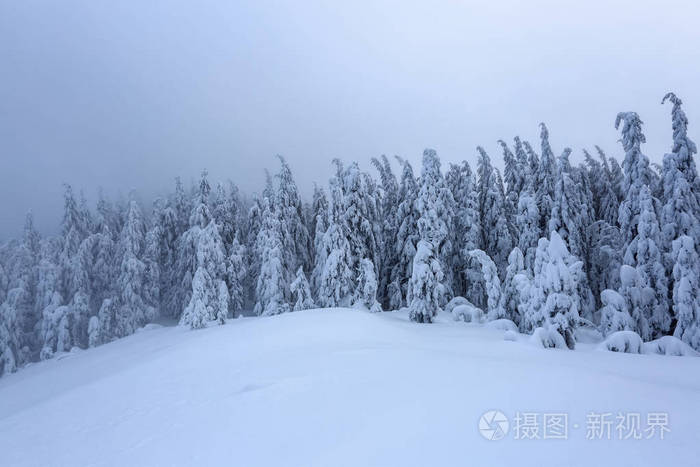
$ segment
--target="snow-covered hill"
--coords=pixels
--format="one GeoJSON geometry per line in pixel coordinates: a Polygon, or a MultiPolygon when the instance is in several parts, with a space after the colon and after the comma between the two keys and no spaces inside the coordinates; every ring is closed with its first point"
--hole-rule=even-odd
{"type": "Polygon", "coordinates": [[[354,310],[336,309],[305,311],[267,318],[243,318],[195,332],[175,327],[151,328],[111,344],[36,364],[0,380],[0,462],[3,466],[168,465],[286,466],[418,466],[511,465],[556,466],[696,465],[700,431],[700,358],[618,354],[595,350],[593,345],[580,344],[576,351],[538,349],[523,335],[515,342],[503,340],[503,331],[456,322],[442,316],[432,325],[411,324],[404,313],[365,313],[354,310]],[[504,439],[488,440],[493,431],[479,431],[480,416],[491,409],[502,412],[509,422],[504,439]],[[566,439],[551,439],[558,432],[553,424],[547,428],[550,439],[542,439],[545,431],[544,419],[552,420],[566,413],[566,439]],[[534,412],[538,439],[515,439],[529,433],[525,425],[534,412]],[[638,413],[642,439],[634,439],[634,421],[638,413]],[[657,428],[652,434],[649,429],[649,413],[656,418],[657,428]],[[668,414],[668,422],[660,424],[653,413],[668,414]],[[622,413],[626,423],[618,423],[617,414],[622,413]],[[661,440],[661,425],[669,429],[661,440]],[[631,439],[618,439],[629,431],[631,439]]]}

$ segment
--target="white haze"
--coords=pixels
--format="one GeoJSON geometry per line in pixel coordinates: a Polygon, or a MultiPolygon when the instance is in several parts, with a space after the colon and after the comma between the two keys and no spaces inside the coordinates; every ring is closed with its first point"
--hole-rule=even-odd
{"type": "Polygon", "coordinates": [[[382,154],[406,156],[417,165],[423,147],[435,147],[445,164],[463,159],[475,161],[475,145],[482,144],[496,161],[501,159],[496,141],[519,135],[536,143],[539,121],[547,122],[556,152],[570,145],[577,161],[582,148],[599,144],[618,159],[621,153],[613,123],[617,111],[636,110],[644,121],[648,143],[643,149],[655,163],[671,145],[670,106],[660,106],[662,94],[672,89],[683,99],[695,140],[700,119],[700,33],[697,28],[700,6],[694,1],[441,1],[427,2],[381,1],[366,2],[220,1],[0,1],[0,239],[19,234],[26,211],[32,209],[42,232],[55,233],[61,213],[63,181],[82,189],[91,201],[101,185],[111,195],[137,189],[145,201],[170,188],[176,174],[189,181],[207,167],[213,180],[231,179],[248,193],[262,187],[264,166],[276,169],[275,153],[285,154],[303,194],[308,195],[313,181],[325,183],[332,170],[330,159],[358,160],[369,171],[369,158],[382,154]]]}

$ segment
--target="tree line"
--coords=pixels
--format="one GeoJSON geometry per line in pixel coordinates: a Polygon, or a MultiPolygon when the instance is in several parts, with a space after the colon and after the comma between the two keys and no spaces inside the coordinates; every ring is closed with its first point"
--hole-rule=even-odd
{"type": "Polygon", "coordinates": [[[688,121],[679,98],[670,92],[661,101],[671,103],[672,140],[661,166],[652,164],[643,152],[642,119],[634,112],[620,112],[615,121],[624,153],[621,165],[596,145],[594,155],[584,149],[581,165],[570,164],[570,147],[555,155],[546,125],[541,123],[539,149],[516,136],[510,144],[502,140],[503,173],[493,166],[487,152],[478,146],[476,171],[464,160],[443,171],[436,151],[425,149],[419,176],[408,161],[396,156],[397,173],[386,156],[371,159],[377,178],[354,163],[333,162],[335,171],[326,187],[315,186],[311,202],[303,202],[285,158],[273,178],[269,173],[262,193],[244,197],[233,183],[211,185],[206,170],[197,184],[187,188],[177,178],[173,193],[155,200],[147,216],[133,193],[127,201],[114,202],[101,194],[94,210],[66,184],[60,236],[40,237],[29,213],[22,237],[0,245],[0,375],[31,361],[50,358],[57,353],[99,345],[128,335],[162,316],[195,329],[253,310],[258,316],[319,307],[354,307],[371,311],[407,309],[413,322],[431,323],[438,312],[459,302],[484,311],[489,320],[510,319],[522,332],[542,334],[547,345],[574,348],[576,327],[593,326],[605,336],[620,330],[636,331],[645,341],[671,334],[700,351],[700,182],[693,157],[698,151],[687,133],[688,121]]]}

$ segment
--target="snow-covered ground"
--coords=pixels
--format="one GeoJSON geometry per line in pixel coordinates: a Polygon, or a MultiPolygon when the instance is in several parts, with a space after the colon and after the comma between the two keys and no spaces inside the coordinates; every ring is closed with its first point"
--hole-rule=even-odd
{"type": "Polygon", "coordinates": [[[269,318],[243,318],[195,332],[176,327],[153,328],[96,349],[77,352],[34,365],[0,379],[0,464],[4,466],[171,465],[282,466],[530,466],[596,466],[697,465],[700,440],[700,358],[620,354],[596,350],[594,344],[579,344],[576,351],[538,349],[520,334],[515,341],[505,341],[501,330],[453,321],[446,315],[430,326],[410,323],[404,313],[367,313],[354,310],[334,309],[291,313],[269,318]],[[615,417],[620,411],[633,421],[639,413],[643,438],[649,412],[668,414],[667,433],[655,432],[650,439],[618,439],[615,417]],[[543,417],[567,414],[567,439],[523,439],[526,412],[537,414],[538,435],[543,436],[543,417]],[[482,413],[497,409],[509,419],[509,431],[502,440],[486,440],[477,427],[482,413]],[[612,420],[611,439],[586,439],[595,420],[612,420]],[[520,427],[516,427],[516,413],[521,413],[520,427]]]}

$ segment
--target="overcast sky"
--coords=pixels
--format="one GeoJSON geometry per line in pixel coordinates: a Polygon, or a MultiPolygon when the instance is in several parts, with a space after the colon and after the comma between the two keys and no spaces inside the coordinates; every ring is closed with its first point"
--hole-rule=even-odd
{"type": "Polygon", "coordinates": [[[637,110],[645,124],[645,152],[656,162],[670,147],[670,106],[659,105],[664,92],[673,89],[684,101],[692,136],[700,141],[700,7],[695,0],[677,1],[512,1],[282,1],[0,0],[0,239],[19,234],[26,211],[32,209],[42,232],[56,233],[62,209],[62,182],[71,183],[92,201],[101,185],[111,196],[137,189],[146,200],[171,188],[176,174],[189,181],[207,167],[213,181],[231,179],[248,193],[261,188],[264,166],[276,170],[276,152],[287,157],[303,195],[310,195],[313,180],[325,184],[332,171],[330,159],[357,160],[369,171],[369,158],[383,154],[405,156],[418,168],[423,148],[434,147],[444,163],[475,159],[475,145],[482,144],[500,165],[497,140],[520,135],[537,143],[539,121],[547,122],[555,152],[569,145],[578,160],[582,148],[600,144],[610,155],[621,156],[613,119],[618,111],[637,110]]]}

